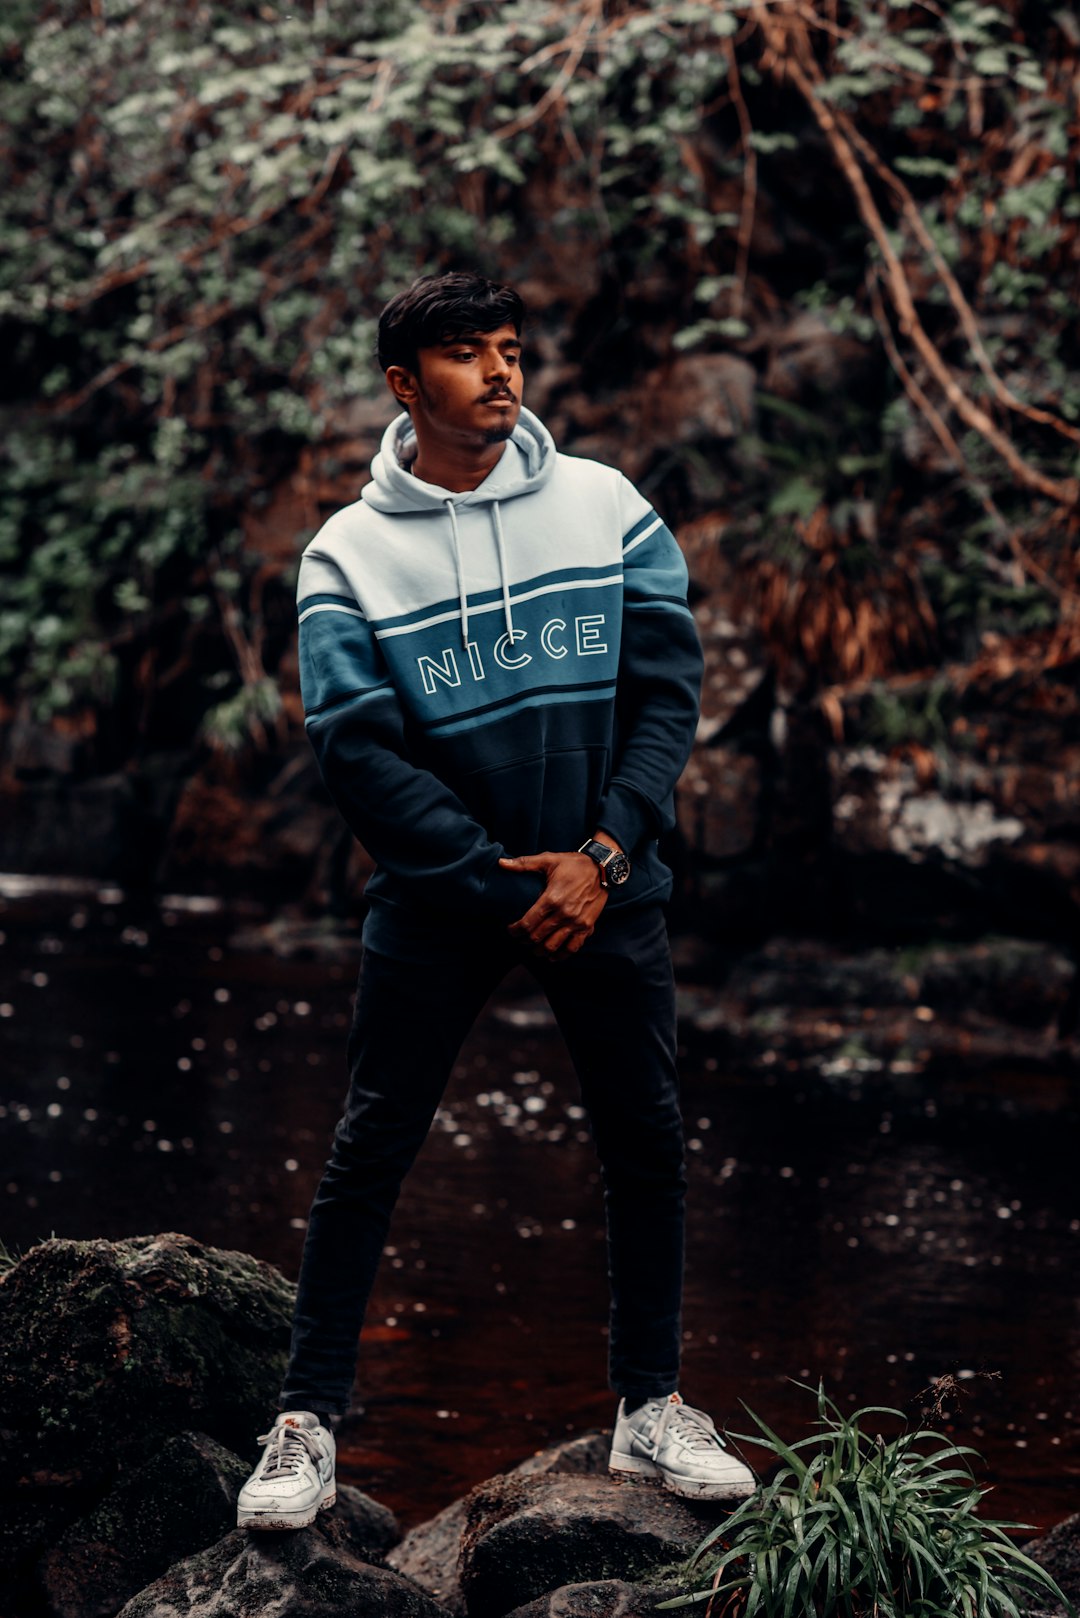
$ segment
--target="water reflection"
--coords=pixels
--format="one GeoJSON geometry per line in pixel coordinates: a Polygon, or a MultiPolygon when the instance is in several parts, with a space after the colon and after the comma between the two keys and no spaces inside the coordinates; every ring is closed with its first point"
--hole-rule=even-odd
{"type": "MultiPolygon", "coordinates": [[[[691,1178],[683,1391],[739,1430],[744,1401],[791,1437],[810,1430],[809,1399],[787,1379],[824,1380],[838,1401],[910,1404],[936,1375],[954,1373],[965,1392],[953,1430],[987,1456],[995,1512],[1046,1525],[1075,1510],[1080,1444],[1074,1401],[1080,1349],[1074,1276],[1080,1229],[1071,1096],[1065,1081],[1046,1074],[914,1074],[830,1061],[808,1074],[765,1060],[750,1072],[721,1071],[708,1035],[688,1032],[682,1082],[691,1178]]],[[[47,1235],[117,1237],[168,1228],[255,1253],[295,1275],[308,1206],[339,1110],[357,953],[286,960],[230,946],[240,923],[211,902],[140,906],[117,891],[68,886],[7,891],[0,917],[0,1108],[2,1237],[14,1252],[47,1235]]],[[[544,1006],[525,977],[509,981],[470,1039],[397,1210],[362,1341],[359,1414],[342,1435],[342,1475],[389,1503],[409,1525],[483,1477],[565,1434],[611,1423],[613,1401],[605,1386],[606,1277],[599,1175],[575,1081],[544,1006]]]]}

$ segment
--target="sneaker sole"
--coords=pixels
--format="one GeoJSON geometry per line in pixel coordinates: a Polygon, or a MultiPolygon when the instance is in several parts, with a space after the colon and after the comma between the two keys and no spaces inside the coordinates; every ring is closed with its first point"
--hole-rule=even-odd
{"type": "Polygon", "coordinates": [[[336,1491],[317,1504],[298,1513],[238,1511],[237,1527],[260,1531],[276,1531],[300,1529],[311,1526],[319,1513],[330,1509],[336,1504],[336,1491]]]}
{"type": "Polygon", "coordinates": [[[648,1458],[624,1455],[612,1455],[609,1460],[608,1475],[616,1481],[631,1480],[659,1484],[667,1490],[683,1498],[694,1500],[735,1501],[747,1498],[755,1492],[756,1484],[735,1482],[727,1484],[689,1478],[681,1478],[676,1474],[665,1472],[648,1458]]]}

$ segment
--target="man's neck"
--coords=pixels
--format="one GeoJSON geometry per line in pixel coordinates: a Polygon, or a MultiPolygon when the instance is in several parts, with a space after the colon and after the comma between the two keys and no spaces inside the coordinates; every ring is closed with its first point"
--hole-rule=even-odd
{"type": "Polygon", "coordinates": [[[479,446],[473,453],[456,449],[450,452],[437,445],[428,445],[420,449],[409,467],[411,473],[425,482],[452,492],[465,492],[477,489],[498,463],[506,449],[506,440],[495,444],[479,446]]]}

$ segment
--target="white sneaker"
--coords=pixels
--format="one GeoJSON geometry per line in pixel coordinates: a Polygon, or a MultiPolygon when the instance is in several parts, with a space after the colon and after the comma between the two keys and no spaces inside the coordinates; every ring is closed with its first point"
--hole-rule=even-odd
{"type": "Polygon", "coordinates": [[[330,1509],[336,1501],[335,1469],[336,1449],[334,1435],[313,1412],[292,1410],[279,1414],[270,1432],[258,1438],[258,1444],[266,1446],[258,1464],[238,1496],[237,1524],[241,1527],[263,1530],[304,1528],[313,1523],[318,1512],[330,1509]]]}
{"type": "Polygon", "coordinates": [[[729,1453],[708,1414],[685,1404],[677,1391],[668,1396],[650,1400],[629,1415],[625,1412],[625,1399],[620,1399],[609,1460],[609,1474],[617,1478],[630,1474],[660,1478],[665,1488],[684,1498],[708,1500],[739,1500],[751,1495],[757,1486],[751,1470],[729,1453]]]}

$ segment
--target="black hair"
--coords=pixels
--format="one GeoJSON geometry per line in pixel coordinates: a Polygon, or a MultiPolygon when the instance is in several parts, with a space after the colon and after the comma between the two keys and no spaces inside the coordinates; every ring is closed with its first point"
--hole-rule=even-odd
{"type": "Polygon", "coordinates": [[[376,358],[384,373],[391,364],[403,366],[415,374],[418,368],[417,351],[461,334],[490,331],[511,323],[520,337],[525,315],[524,301],[512,287],[495,283],[475,273],[457,271],[439,275],[422,276],[388,302],[379,317],[376,358]]]}

